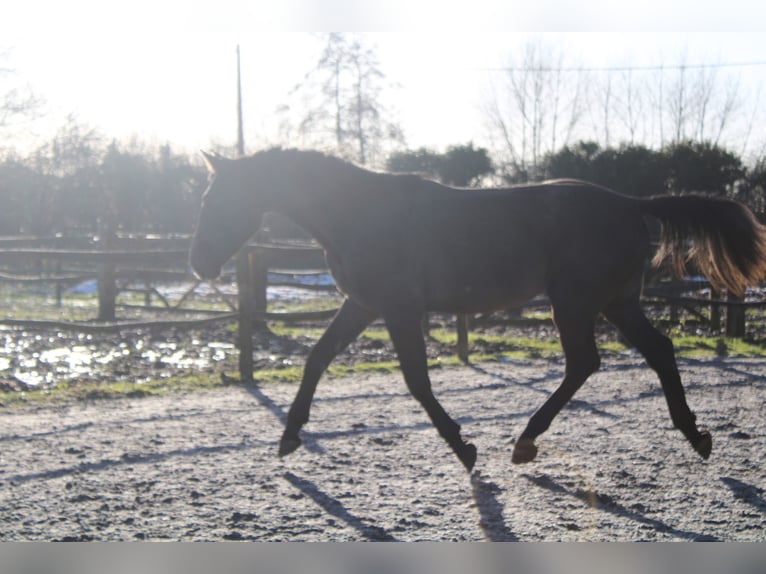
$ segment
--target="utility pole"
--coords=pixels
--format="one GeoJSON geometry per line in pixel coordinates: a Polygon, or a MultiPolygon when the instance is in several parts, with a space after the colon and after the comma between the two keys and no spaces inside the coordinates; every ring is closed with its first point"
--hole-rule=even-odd
{"type": "MultiPolygon", "coordinates": [[[[238,254],[236,272],[236,279],[238,287],[238,331],[239,365],[240,378],[242,382],[251,383],[253,379],[253,320],[252,265],[252,257],[249,246],[245,244],[238,254]]],[[[244,156],[244,144],[242,106],[241,70],[240,61],[240,48],[237,44],[237,154],[240,158],[244,156]]]]}
{"type": "Polygon", "coordinates": [[[242,110],[242,94],[241,77],[240,54],[240,47],[238,44],[236,49],[237,57],[237,136],[237,153],[239,157],[243,157],[245,152],[244,151],[243,119],[242,110]]]}

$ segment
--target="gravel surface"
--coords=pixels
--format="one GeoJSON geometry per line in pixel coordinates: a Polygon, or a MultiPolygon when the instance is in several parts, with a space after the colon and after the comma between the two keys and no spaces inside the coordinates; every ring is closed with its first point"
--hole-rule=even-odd
{"type": "Polygon", "coordinates": [[[400,374],[373,374],[321,381],[302,448],[282,461],[275,455],[284,416],[297,387],[288,383],[254,387],[233,386],[194,393],[0,409],[0,540],[245,540],[280,541],[420,540],[577,541],[766,540],[766,361],[735,358],[679,361],[690,403],[701,425],[713,431],[713,455],[703,462],[671,425],[657,378],[637,356],[609,357],[539,441],[538,460],[520,467],[509,463],[513,443],[531,414],[560,381],[563,365],[559,360],[533,359],[432,369],[432,378],[437,397],[463,428],[464,436],[480,448],[476,469],[470,476],[436,433],[419,405],[408,395],[400,374]]]}

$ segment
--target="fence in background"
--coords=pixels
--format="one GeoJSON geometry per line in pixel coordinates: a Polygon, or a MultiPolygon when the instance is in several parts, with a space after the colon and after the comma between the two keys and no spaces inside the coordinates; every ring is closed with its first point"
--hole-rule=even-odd
{"type": "MultiPolygon", "coordinates": [[[[130,328],[191,328],[217,321],[238,321],[239,367],[243,380],[252,379],[252,336],[254,331],[275,320],[287,322],[298,321],[327,320],[335,313],[335,309],[293,313],[269,311],[268,286],[283,285],[317,291],[333,291],[333,285],[316,285],[294,280],[303,275],[314,275],[327,272],[323,252],[315,246],[250,244],[244,247],[223,281],[236,282],[236,299],[222,292],[217,282],[205,282],[228,307],[223,311],[192,307],[193,295],[203,282],[194,278],[187,264],[189,237],[144,236],[140,237],[112,237],[107,241],[91,237],[69,238],[0,238],[0,281],[24,284],[49,283],[55,284],[55,300],[59,305],[67,287],[90,280],[96,282],[98,298],[98,312],[93,321],[73,322],[0,318],[0,324],[25,327],[75,330],[85,332],[112,332],[130,328]],[[128,321],[117,319],[117,295],[127,292],[143,294],[143,310],[201,314],[201,318],[172,320],[128,321]],[[156,286],[164,282],[187,282],[188,290],[176,301],[170,302],[156,286]],[[285,279],[275,281],[275,271],[285,279]]],[[[671,321],[677,321],[682,308],[717,329],[724,329],[727,336],[742,337],[745,333],[747,310],[766,306],[766,301],[745,301],[712,293],[706,297],[695,295],[707,286],[702,282],[653,281],[645,290],[644,304],[664,306],[669,309],[671,321]]],[[[465,361],[468,357],[469,317],[460,316],[457,321],[458,355],[465,361]]],[[[538,300],[534,304],[538,306],[546,302],[538,300]]]]}

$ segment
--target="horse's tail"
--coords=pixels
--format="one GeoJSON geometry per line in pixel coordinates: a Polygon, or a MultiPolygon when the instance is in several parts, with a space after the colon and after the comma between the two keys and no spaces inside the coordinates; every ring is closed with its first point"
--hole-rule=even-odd
{"type": "Polygon", "coordinates": [[[716,289],[726,288],[738,295],[742,295],[746,287],[754,284],[766,275],[766,226],[762,225],[745,205],[727,198],[690,194],[675,196],[654,196],[641,200],[642,211],[659,219],[662,224],[662,235],[660,245],[652,261],[653,265],[659,266],[667,257],[674,272],[679,276],[683,276],[687,262],[692,261],[716,289]]]}

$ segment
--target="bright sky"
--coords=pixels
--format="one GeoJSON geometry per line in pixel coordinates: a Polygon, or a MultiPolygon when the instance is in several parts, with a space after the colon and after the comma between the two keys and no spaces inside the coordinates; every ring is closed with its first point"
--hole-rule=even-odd
{"type": "MultiPolygon", "coordinates": [[[[258,139],[273,140],[273,113],[288,92],[315,65],[322,42],[307,30],[384,30],[370,35],[388,79],[400,85],[390,96],[410,147],[484,141],[484,128],[481,103],[493,73],[484,69],[502,66],[531,39],[539,39],[572,55],[567,61],[586,67],[673,64],[685,57],[687,63],[766,62],[764,34],[753,27],[766,22],[764,2],[728,1],[729,12],[719,15],[721,3],[708,0],[622,2],[552,0],[524,3],[510,0],[440,1],[274,0],[265,1],[225,0],[204,4],[190,0],[112,2],[77,0],[26,0],[5,5],[0,22],[0,49],[10,49],[10,56],[0,67],[15,68],[14,82],[27,84],[47,100],[49,114],[32,129],[39,137],[59,125],[70,112],[85,123],[119,139],[131,137],[193,151],[215,142],[230,144],[235,140],[235,45],[241,44],[246,138],[251,151],[258,139]],[[581,30],[577,32],[528,32],[540,30],[581,30]]],[[[745,90],[766,88],[765,65],[733,69],[745,90]]]]}

